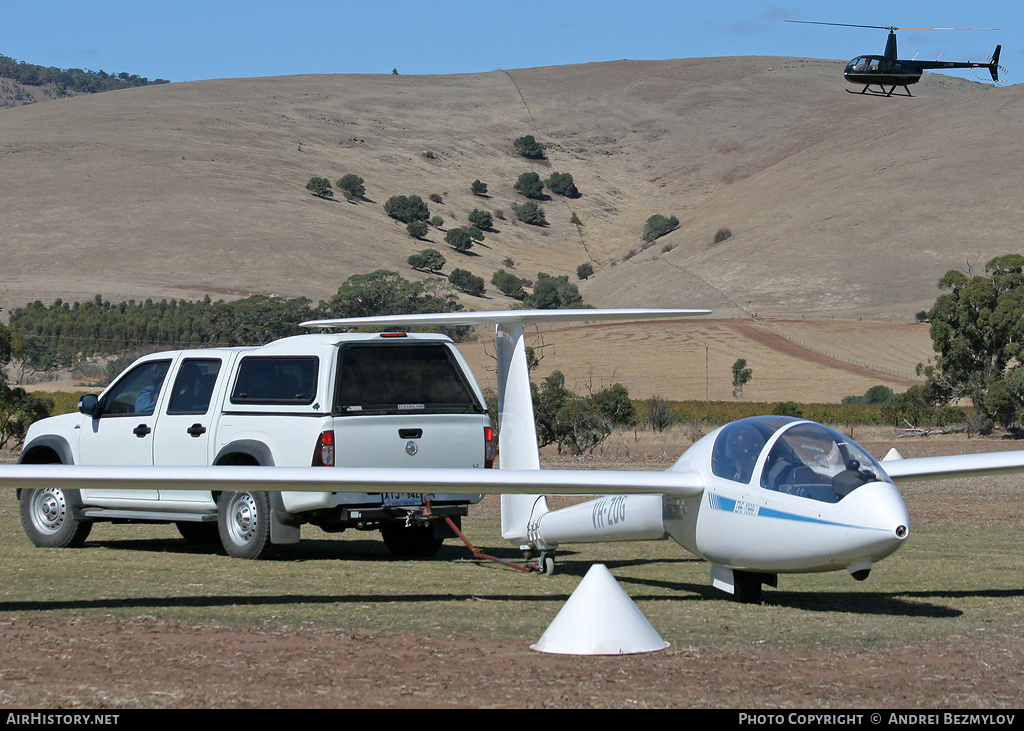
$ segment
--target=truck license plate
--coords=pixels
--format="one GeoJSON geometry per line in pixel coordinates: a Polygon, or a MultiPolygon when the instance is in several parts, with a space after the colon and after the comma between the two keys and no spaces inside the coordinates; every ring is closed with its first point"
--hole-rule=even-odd
{"type": "Polygon", "coordinates": [[[422,495],[410,493],[381,493],[384,506],[389,507],[412,506],[417,506],[422,505],[422,495]]]}

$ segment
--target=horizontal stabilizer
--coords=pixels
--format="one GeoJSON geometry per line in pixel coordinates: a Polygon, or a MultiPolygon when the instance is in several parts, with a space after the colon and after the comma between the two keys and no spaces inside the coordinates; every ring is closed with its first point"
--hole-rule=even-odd
{"type": "Polygon", "coordinates": [[[624,308],[618,309],[526,310],[431,313],[328,319],[303,322],[302,327],[371,327],[394,326],[410,327],[425,326],[450,326],[492,324],[498,325],[533,324],[560,322],[586,322],[672,318],[705,315],[710,314],[711,310],[699,309],[667,309],[624,308]]]}
{"type": "Polygon", "coordinates": [[[403,492],[421,494],[542,494],[563,495],[660,494],[686,498],[703,492],[703,478],[696,472],[643,472],[631,471],[363,468],[224,466],[86,466],[44,465],[0,465],[0,487],[30,489],[58,485],[64,489],[86,489],[100,487],[121,489],[237,491],[242,490],[314,492],[403,492]]]}

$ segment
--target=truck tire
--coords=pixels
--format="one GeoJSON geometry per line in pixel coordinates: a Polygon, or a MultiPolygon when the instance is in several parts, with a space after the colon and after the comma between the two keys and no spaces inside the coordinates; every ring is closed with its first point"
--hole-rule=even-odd
{"type": "Polygon", "coordinates": [[[236,558],[255,559],[266,557],[271,551],[270,532],[271,508],[268,493],[259,491],[224,492],[218,504],[218,526],[221,542],[228,555],[236,558]]]}
{"type": "Polygon", "coordinates": [[[443,539],[435,536],[431,525],[415,525],[407,526],[400,522],[381,525],[380,531],[385,545],[393,555],[401,557],[428,558],[436,555],[443,543],[443,539]]]}
{"type": "Polygon", "coordinates": [[[20,518],[23,528],[33,544],[40,547],[62,548],[82,546],[92,527],[92,522],[78,520],[73,517],[67,494],[58,487],[21,490],[19,497],[20,518]]]}

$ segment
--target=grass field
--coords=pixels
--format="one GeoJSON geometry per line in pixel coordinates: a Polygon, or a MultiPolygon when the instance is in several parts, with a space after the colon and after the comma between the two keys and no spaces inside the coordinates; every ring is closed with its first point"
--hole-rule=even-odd
{"type": "MultiPolygon", "coordinates": [[[[859,584],[844,573],[782,576],[778,590],[766,589],[764,606],[736,605],[708,586],[708,566],[671,541],[573,546],[559,554],[555,577],[523,574],[492,562],[476,560],[462,543],[450,540],[434,561],[393,560],[375,533],[347,533],[334,537],[306,528],[307,539],[268,561],[249,562],[230,559],[213,547],[193,547],[180,539],[174,526],[97,524],[83,549],[35,549],[22,534],[13,495],[5,495],[0,505],[0,612],[133,616],[143,613],[172,619],[215,623],[330,627],[430,635],[453,633],[536,641],[592,564],[604,562],[663,637],[675,646],[765,645],[778,647],[869,646],[878,642],[911,642],[984,632],[989,636],[1020,636],[1024,627],[1024,588],[1019,531],[1010,527],[940,526],[915,529],[907,545],[859,584]]],[[[496,519],[470,517],[463,525],[468,538],[488,553],[515,561],[522,558],[498,536],[496,519]]]]}
{"type": "MultiPolygon", "coordinates": [[[[526,574],[472,556],[462,543],[450,540],[434,560],[413,561],[392,559],[375,533],[326,534],[304,528],[304,540],[269,561],[242,561],[184,543],[173,526],[97,524],[84,548],[59,550],[33,548],[21,531],[13,490],[0,492],[0,705],[81,707],[368,706],[723,707],[1019,707],[1024,701],[1024,574],[1021,556],[1020,480],[987,478],[964,483],[920,483],[903,490],[913,521],[911,537],[900,551],[876,567],[866,582],[856,582],[845,573],[781,576],[779,589],[766,588],[763,605],[738,605],[708,586],[708,566],[669,541],[576,546],[560,552],[554,577],[526,574]],[[670,647],[660,652],[618,659],[544,655],[531,650],[593,563],[604,563],[670,647]],[[254,690],[296,674],[296,662],[313,676],[296,682],[295,695],[279,699],[254,690]],[[196,675],[225,678],[197,695],[196,675]],[[684,676],[690,690],[674,695],[665,687],[684,676]],[[479,684],[506,688],[496,701],[479,684]],[[322,695],[340,683],[349,695],[322,695]],[[413,688],[448,688],[443,696],[413,688]]],[[[495,498],[486,498],[462,524],[470,541],[489,554],[516,561],[522,558],[499,537],[495,498]]]]}

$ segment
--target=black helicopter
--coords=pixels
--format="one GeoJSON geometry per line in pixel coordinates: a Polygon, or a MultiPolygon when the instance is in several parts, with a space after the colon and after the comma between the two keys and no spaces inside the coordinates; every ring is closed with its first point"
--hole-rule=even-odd
{"type": "Polygon", "coordinates": [[[864,88],[859,92],[847,90],[851,93],[868,93],[891,96],[897,87],[903,87],[907,96],[912,96],[908,86],[919,81],[924,71],[938,69],[983,68],[989,69],[993,82],[998,82],[998,63],[1001,46],[997,45],[991,59],[985,63],[906,60],[897,58],[896,30],[995,30],[999,29],[939,28],[919,28],[861,25],[791,20],[786,22],[878,29],[890,31],[883,55],[861,55],[849,61],[844,70],[844,79],[853,84],[863,84],[864,88]],[[878,86],[880,91],[872,91],[871,86],[878,86]]]}

